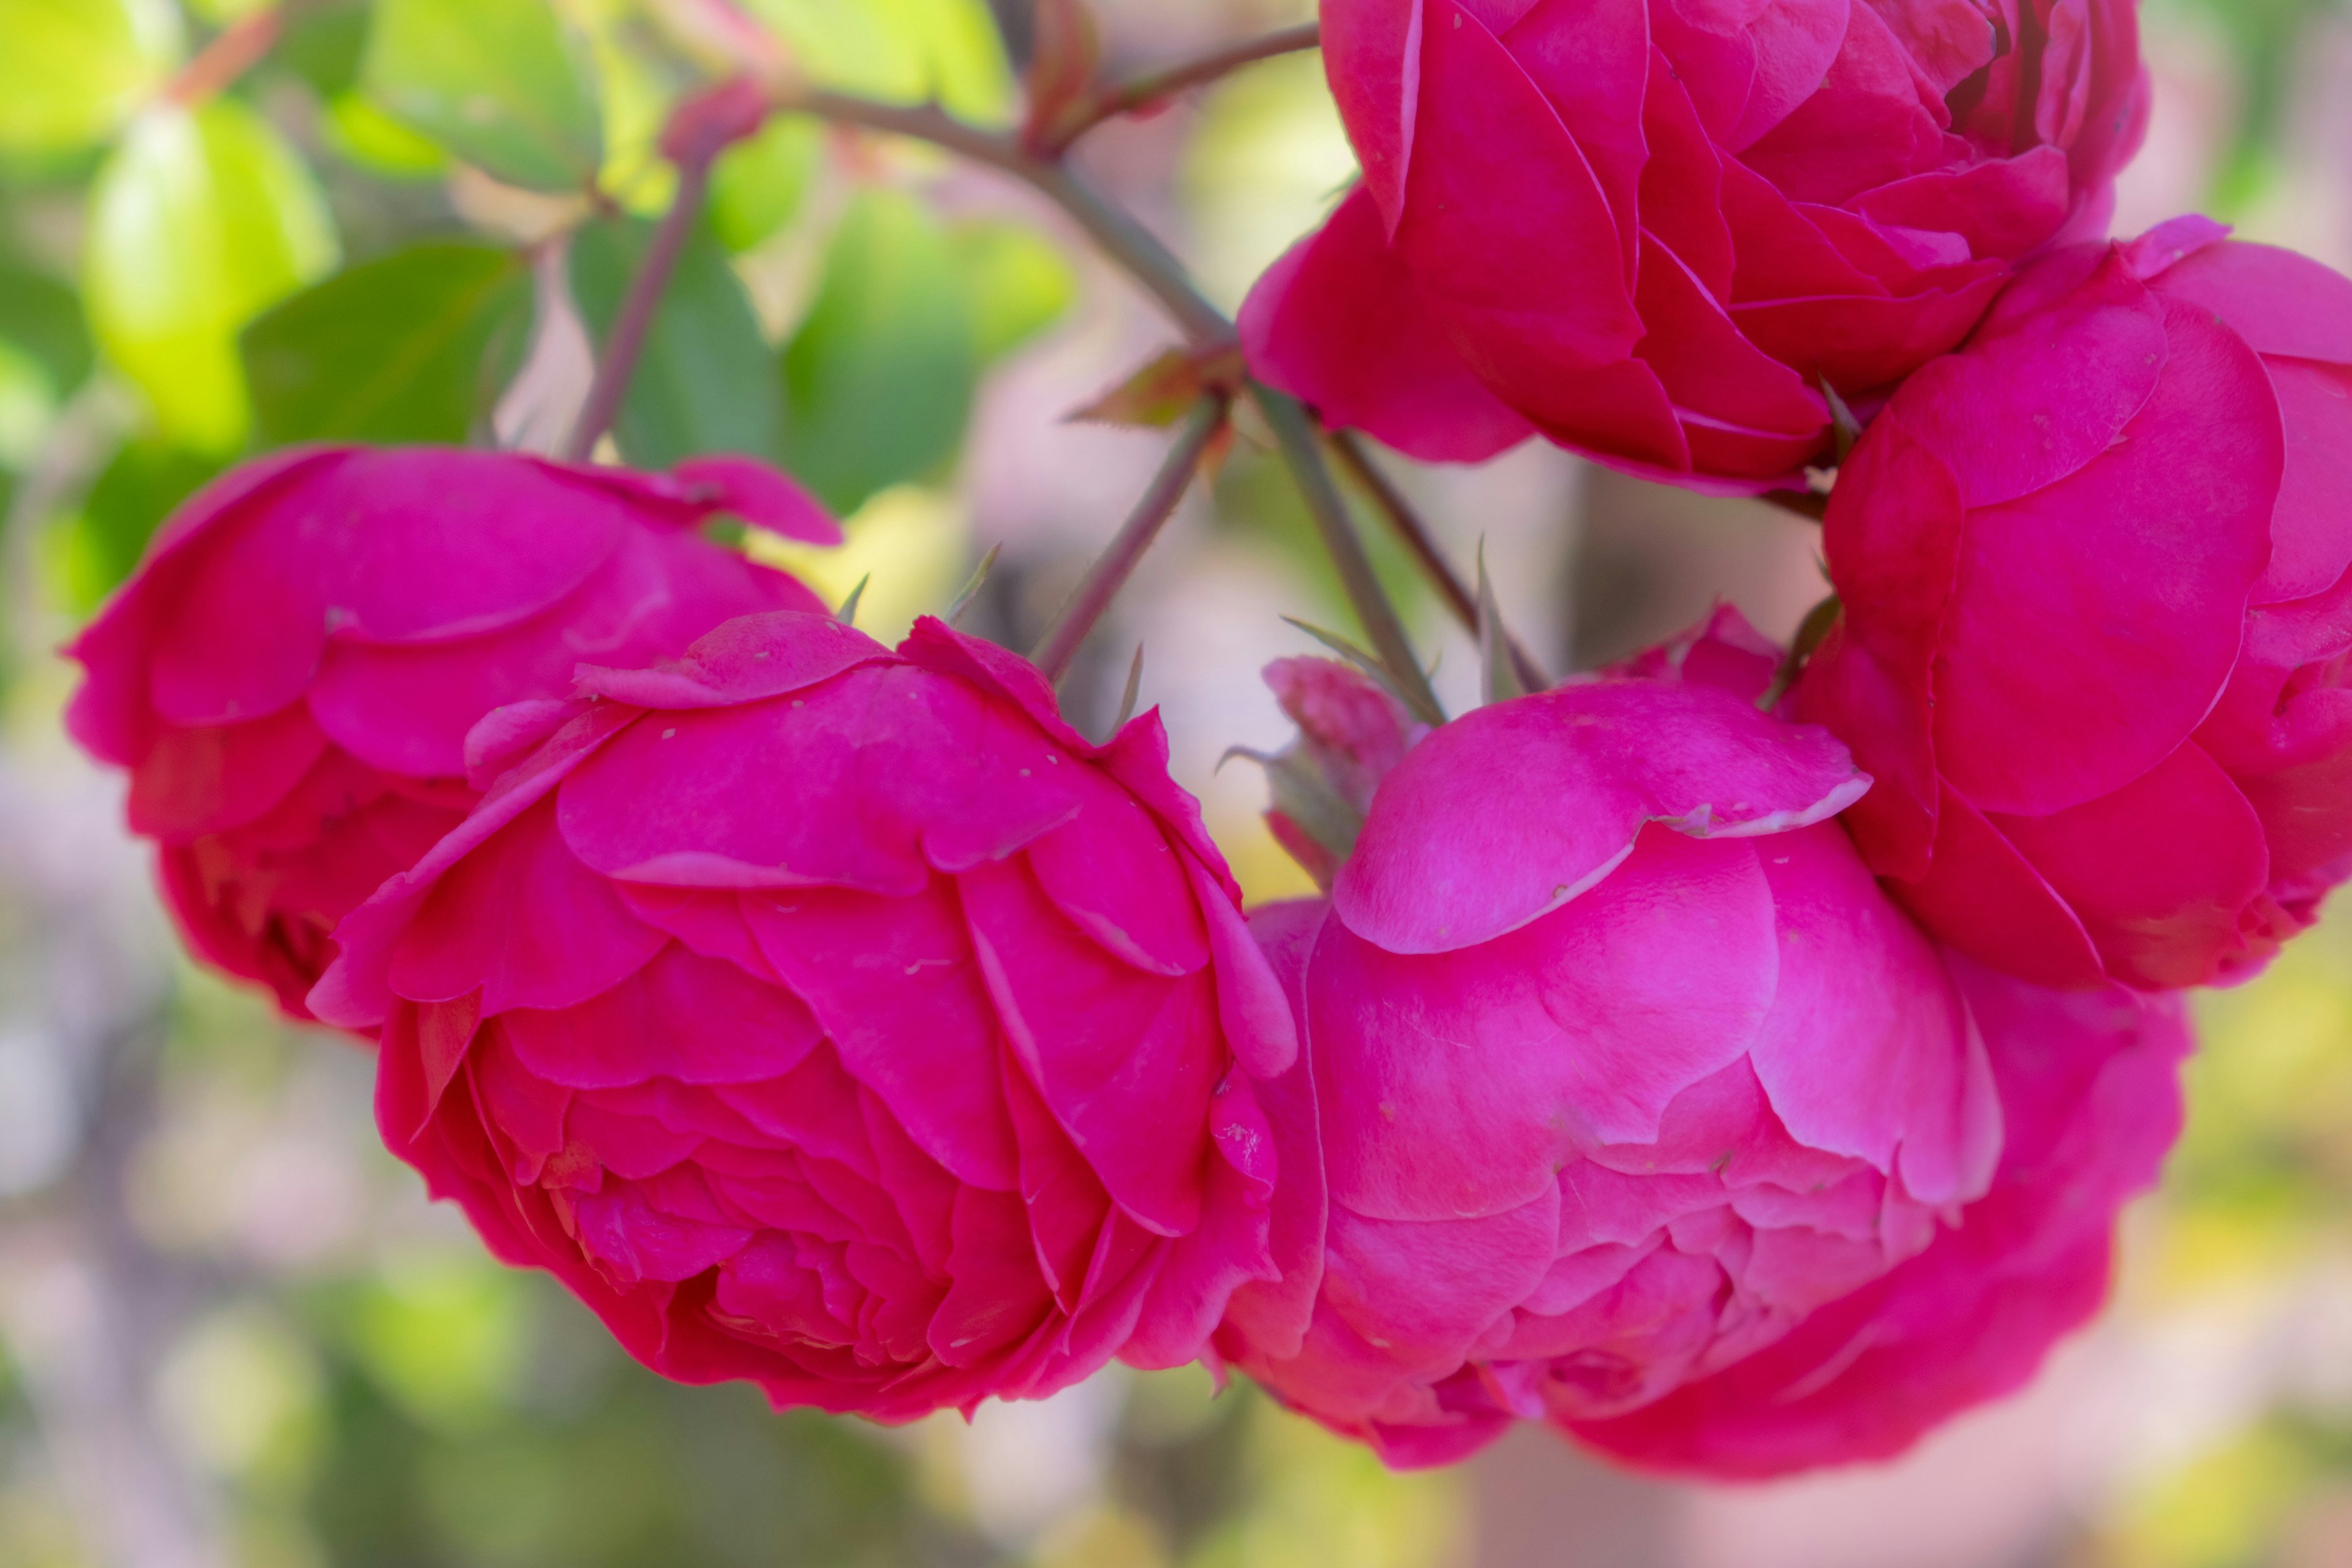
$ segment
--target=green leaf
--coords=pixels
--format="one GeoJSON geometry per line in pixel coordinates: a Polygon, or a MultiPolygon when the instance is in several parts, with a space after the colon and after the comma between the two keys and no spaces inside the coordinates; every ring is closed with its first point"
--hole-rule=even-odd
{"type": "Polygon", "coordinates": [[[1066,314],[1077,296],[1078,281],[1075,269],[1059,247],[1036,230],[1016,223],[992,220],[961,225],[951,237],[959,265],[971,297],[977,347],[982,362],[994,362],[1049,329],[1066,314]]]}
{"type": "Polygon", "coordinates": [[[365,0],[307,0],[290,9],[271,55],[272,62],[303,79],[323,100],[331,100],[356,89],[369,30],[369,15],[365,0]]]}
{"type": "Polygon", "coordinates": [[[1009,119],[1015,99],[1013,79],[987,0],[747,0],[749,8],[783,40],[811,79],[825,85],[903,102],[936,101],[950,112],[966,119],[1000,123],[1009,119]]]}
{"type": "Polygon", "coordinates": [[[601,119],[586,53],[546,0],[378,0],[362,74],[366,91],[394,118],[500,181],[525,188],[565,192],[588,188],[604,159],[601,119]]]}
{"type": "Polygon", "coordinates": [[[0,336],[32,359],[44,374],[52,395],[60,399],[72,394],[88,375],[94,353],[78,293],[63,282],[0,257],[0,336]]]}
{"type": "Polygon", "coordinates": [[[420,135],[383,112],[372,100],[354,90],[329,99],[320,128],[325,143],[338,155],[359,169],[386,179],[422,179],[436,177],[446,172],[450,161],[438,144],[420,135]]]}
{"type": "Polygon", "coordinates": [[[184,49],[181,20],[171,0],[0,0],[0,150],[28,153],[55,152],[92,144],[111,136],[174,68],[184,49]]]}
{"type": "Polygon", "coordinates": [[[725,152],[712,167],[709,200],[710,219],[715,235],[729,250],[740,253],[753,247],[787,225],[796,214],[821,167],[824,132],[818,121],[805,117],[775,116],[757,134],[725,152]]]}
{"type": "Polygon", "coordinates": [[[273,127],[237,100],[219,97],[194,111],[163,105],[141,116],[100,173],[93,189],[85,260],[85,296],[96,338],[110,360],[148,395],[163,436],[201,451],[226,451],[243,440],[251,417],[236,353],[236,333],[257,312],[333,268],[339,248],[325,203],[310,172],[273,127]]]}
{"type": "MultiPolygon", "coordinates": [[[[781,402],[772,353],[764,342],[756,313],[719,243],[703,226],[689,236],[657,309],[616,421],[614,438],[626,460],[640,467],[665,468],[698,452],[739,452],[772,460],[778,456],[781,402]]],[[[592,224],[573,237],[569,261],[574,297],[599,342],[608,334],[653,232],[653,226],[634,219],[592,224]]]]}
{"type": "Polygon", "coordinates": [[[931,473],[954,457],[969,417],[979,365],[977,337],[955,247],[929,209],[903,192],[874,187],[857,196],[833,239],[813,307],[782,357],[785,400],[784,448],[787,466],[839,513],[848,515],[879,489],[931,473]]]}
{"type": "Polygon", "coordinates": [[[39,451],[57,410],[58,397],[52,379],[44,366],[5,339],[0,337],[0,470],[20,470],[30,466],[39,451]]]}
{"type": "Polygon", "coordinates": [[[473,243],[437,243],[420,246],[348,270],[285,301],[247,327],[241,344],[261,438],[269,445],[314,440],[457,444],[467,439],[498,394],[501,370],[517,357],[530,321],[529,268],[509,251],[473,243]]]}
{"type": "Polygon", "coordinates": [[[47,541],[49,573],[57,595],[78,615],[88,614],[136,568],[154,531],[170,512],[222,469],[216,458],[162,443],[140,441],[123,447],[93,485],[79,513],[62,521],[47,541]]]}

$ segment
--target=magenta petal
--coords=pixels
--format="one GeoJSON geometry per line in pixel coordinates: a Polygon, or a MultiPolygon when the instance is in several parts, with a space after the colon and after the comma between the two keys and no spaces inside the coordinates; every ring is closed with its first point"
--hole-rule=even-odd
{"type": "MultiPolygon", "coordinates": [[[[1073,765],[1068,781],[1087,802],[1075,817],[1027,845],[1025,858],[1040,889],[1066,918],[1127,964],[1171,977],[1193,973],[1210,962],[1210,941],[1182,862],[1190,857],[1170,844],[1157,824],[1131,797],[1093,770],[1073,765]]],[[[1225,901],[1223,890],[1211,886],[1218,901],[1225,901]]]]}
{"type": "Polygon", "coordinates": [[[2234,335],[2181,305],[2165,305],[2171,353],[2158,388],[2115,449],[2068,478],[2011,502],[1970,512],[1956,594],[1944,629],[1937,690],[1937,757],[1946,777],[1984,811],[2041,814],[2093,799],[2148,771],[2200,723],[2221,692],[2238,655],[2248,594],[2267,565],[2270,514],[2283,459],[2277,408],[2260,363],[2234,335]],[[2089,617],[2101,632],[2088,640],[2075,631],[2089,617]]]}
{"type": "Polygon", "coordinates": [[[201,565],[200,548],[238,509],[342,456],[343,448],[294,447],[238,468],[209,484],[166,519],[151,542],[142,567],[65,651],[84,665],[88,676],[67,710],[66,727],[78,742],[96,756],[121,765],[135,765],[149,741],[151,660],[170,604],[185,594],[190,574],[201,565]]]}
{"type": "Polygon", "coordinates": [[[740,455],[718,454],[693,458],[677,465],[671,472],[690,487],[709,489],[718,507],[764,531],[821,545],[836,545],[843,539],[838,523],[819,501],[793,479],[769,465],[740,455]]]}
{"type": "Polygon", "coordinates": [[[1055,910],[1018,862],[978,868],[960,879],[959,888],[978,966],[1016,1058],[1117,1202],[1157,1235],[1181,1236],[1198,1224],[1204,1172],[1199,1167],[1212,1093],[1224,1068],[1211,981],[1203,974],[1171,980],[1135,970],[1080,934],[1055,910]]]}
{"type": "Polygon", "coordinates": [[[298,700],[309,685],[325,651],[329,622],[320,564],[283,517],[310,492],[289,485],[268,495],[276,509],[239,517],[206,553],[188,563],[187,575],[163,606],[148,669],[148,698],[159,717],[182,725],[217,724],[263,717],[298,700]]]}
{"type": "Polygon", "coordinates": [[[2263,605],[2297,600],[2326,592],[2352,568],[2352,367],[2268,358],[2264,363],[2280,404],[2286,442],[2284,472],[2272,526],[2273,555],[2252,599],[2263,605]]]}
{"type": "Polygon", "coordinates": [[[1134,1330],[1119,1355],[1129,1364],[1146,1369],[1177,1367],[1199,1357],[1237,1289],[1278,1277],[1269,1248],[1268,1194],[1272,1187],[1272,1133],[1245,1079],[1231,1078],[1213,1106],[1213,1133],[1219,1152],[1246,1150],[1267,1167],[1264,1173],[1245,1172],[1233,1156],[1210,1161],[1202,1224],[1171,1244],[1147,1296],[1134,1330]]]}
{"type": "Polygon", "coordinates": [[[129,825],[134,833],[169,840],[224,831],[248,824],[270,811],[297,786],[323,753],[328,743],[306,710],[297,705],[249,723],[191,728],[171,727],[162,731],[133,773],[129,803],[129,825]]]}
{"type": "Polygon", "coordinates": [[[2210,984],[2216,978],[2215,962],[2242,953],[2242,914],[2263,890],[2271,877],[2263,822],[2238,786],[2194,743],[2184,744],[2147,773],[2109,795],[2046,816],[1994,816],[1993,823],[2075,911],[2099,950],[2109,974],[2142,989],[2167,990],[2210,984]]]}
{"type": "MultiPolygon", "coordinates": [[[[1269,1247],[1277,1279],[1244,1285],[1234,1291],[1226,1315],[1234,1331],[1262,1355],[1286,1360],[1298,1355],[1322,1279],[1328,1194],[1310,1049],[1300,1049],[1289,1069],[1253,1089],[1268,1121],[1279,1173],[1270,1205],[1269,1247]]],[[[1299,901],[1262,907],[1252,914],[1251,928],[1292,1005],[1304,1017],[1303,974],[1328,906],[1319,901],[1299,901]]]]}
{"type": "Polygon", "coordinates": [[[1531,1291],[1549,1266],[1562,1204],[1559,1186],[1548,1183],[1535,1197],[1519,1206],[1484,1217],[1423,1222],[1374,1219],[1334,1204],[1323,1300],[1336,1315],[1370,1341],[1402,1371],[1444,1372],[1459,1364],[1473,1343],[1531,1291]]]}
{"type": "Polygon", "coordinates": [[[584,1003],[553,1013],[520,1007],[502,1015],[502,1024],[519,1058],[544,1081],[576,1089],[619,1088],[665,1077],[687,1084],[736,1084],[782,1077],[805,1057],[821,1037],[814,1021],[789,993],[752,979],[732,963],[703,957],[672,942],[628,979],[584,1003]]]}
{"type": "Polygon", "coordinates": [[[668,942],[666,934],[634,918],[604,880],[576,860],[558,834],[554,803],[543,799],[441,876],[393,949],[387,981],[394,994],[421,1002],[450,1000],[481,990],[483,1013],[495,1015],[515,1007],[562,1008],[583,1003],[636,971],[668,942]],[[547,921],[543,910],[563,910],[561,925],[547,921]]]}
{"type": "Polygon", "coordinates": [[[1709,842],[1653,828],[1624,863],[1580,900],[1477,949],[1418,957],[1385,952],[1330,920],[1314,952],[1308,1013],[1333,1198],[1363,1214],[1404,1220],[1492,1214],[1529,1202],[1572,1151],[1591,1142],[1636,1143],[1655,1140],[1665,1108],[1682,1089],[1739,1058],[1767,1015],[1778,966],[1770,890],[1749,843],[1709,842]],[[1685,960],[1696,922],[1704,922],[1709,956],[1703,966],[1685,960]]]}
{"type": "MultiPolygon", "coordinates": [[[[2259,353],[2341,364],[2352,363],[2352,282],[2321,263],[2287,249],[2252,242],[2209,243],[2219,237],[2208,229],[2194,237],[2209,242],[2190,247],[2183,258],[2159,271],[2143,273],[2158,294],[2197,305],[2220,317],[2259,353]]],[[[2152,239],[2172,226],[2168,225],[2146,237],[2152,239]]]]}
{"type": "Polygon", "coordinates": [[[2107,980],[2104,963],[2082,921],[2018,849],[1971,805],[1946,785],[1939,805],[1932,859],[1924,877],[1888,883],[1889,891],[1941,942],[1996,968],[2036,984],[2062,990],[2097,985],[2107,980]]]}
{"type": "Polygon", "coordinates": [[[1392,228],[1404,204],[1404,186],[1412,157],[1420,87],[1423,0],[1332,0],[1322,18],[1322,44],[1329,83],[1366,174],[1366,184],[1392,228]]]}
{"type": "MultiPolygon", "coordinates": [[[[2021,330],[1983,334],[1965,352],[1925,365],[1906,383],[1889,414],[1959,478],[1964,503],[1973,509],[2017,500],[2074,474],[2112,447],[2127,425],[2145,411],[2152,422],[2177,418],[2189,407],[2171,399],[2161,408],[2149,408],[2171,351],[2162,310],[2141,290],[2112,272],[2021,330]]],[[[2193,381],[2214,372],[2185,365],[2179,374],[2193,381]]]]}
{"type": "Polygon", "coordinates": [[[1292,1008],[1276,976],[1236,907],[1209,870],[1187,856],[1184,867],[1208,926],[1215,971],[1220,1024],[1228,1047],[1244,1072],[1262,1079],[1288,1072],[1300,1048],[1292,1008]]]}
{"type": "Polygon", "coordinates": [[[1604,679],[1483,708],[1436,731],[1406,757],[1382,785],[1356,850],[1334,886],[1334,910],[1353,932],[1394,952],[1438,952],[1471,946],[1526,924],[1591,889],[1628,854],[1643,825],[1655,821],[1696,837],[1743,837],[1782,832],[1832,816],[1862,795],[1869,783],[1825,731],[1778,722],[1727,693],[1699,686],[1604,679]]]}
{"type": "Polygon", "coordinates": [[[1370,192],[1360,190],[1346,198],[1325,225],[1275,263],[1253,288],[1237,322],[1252,372],[1313,407],[1327,426],[1362,430],[1393,449],[1427,462],[1481,462],[1530,437],[1534,428],[1480,383],[1422,297],[1402,258],[1391,247],[1370,192]]]}
{"type": "Polygon", "coordinates": [[[891,898],[813,888],[744,899],[745,911],[765,957],[818,1018],[847,1073],[874,1092],[919,1148],[963,1181],[1010,1194],[1017,1185],[1019,1163],[997,1076],[1003,1038],[950,882],[937,878],[918,896],[891,898]]]}
{"type": "Polygon", "coordinates": [[[679,658],[646,668],[612,668],[588,662],[576,671],[580,692],[651,709],[677,710],[727,706],[793,692],[863,664],[889,660],[889,650],[827,613],[781,609],[731,618],[703,634],[679,658]]]}
{"type": "Polygon", "coordinates": [[[1482,336],[1507,334],[1541,347],[1556,368],[1604,365],[1626,357],[1643,332],[1626,285],[1617,222],[1586,158],[1534,82],[1491,32],[1451,0],[1432,0],[1423,55],[1423,93],[1412,176],[1394,241],[1421,288],[1456,328],[1482,336]]]}
{"type": "Polygon", "coordinates": [[[1874,885],[1842,832],[1824,825],[1757,845],[1759,863],[1772,887],[1781,952],[1779,985],[1769,1021],[1749,1051],[1757,1075],[1788,1135],[1810,1149],[1858,1157],[1885,1173],[1900,1172],[1908,1195],[1930,1205],[1968,1201],[1982,1194],[2001,1145],[2000,1117],[1978,1040],[1934,950],[1874,885]],[[1820,1042],[1833,1036],[1843,1042],[1834,1076],[1821,1072],[1820,1042]]]}
{"type": "Polygon", "coordinates": [[[1591,166],[1615,222],[1623,249],[1623,276],[1629,282],[1634,275],[1642,213],[1638,195],[1648,153],[1643,136],[1643,104],[1652,76],[1646,0],[1541,0],[1501,35],[1507,47],[1549,100],[1591,166]]]}

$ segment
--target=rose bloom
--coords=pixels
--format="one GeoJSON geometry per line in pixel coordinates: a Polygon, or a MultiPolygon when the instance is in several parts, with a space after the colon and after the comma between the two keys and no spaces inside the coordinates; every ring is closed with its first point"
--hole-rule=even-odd
{"type": "Polygon", "coordinates": [[[1016,657],[925,619],[895,653],[827,616],[778,612],[729,622],[676,663],[637,672],[583,667],[580,703],[520,705],[492,715],[475,734],[484,768],[521,756],[461,826],[342,924],[343,954],[310,998],[322,1018],[380,1031],[378,1123],[391,1148],[463,1208],[499,1258],[553,1272],[651,1369],[689,1383],[748,1378],[774,1400],[898,1421],[992,1397],[1043,1397],[1118,1357],[1150,1367],[1196,1357],[1237,1284],[1272,1278],[1266,1210],[1276,1168],[1252,1080],[1287,1069],[1297,1053],[1293,1021],[1192,800],[1171,782],[1156,712],[1096,747],[1062,722],[1045,678],[1016,657]]]}
{"type": "Polygon", "coordinates": [[[1938,954],[1878,889],[1832,817],[1869,785],[1838,743],[1681,670],[1681,679],[1605,678],[1488,706],[1432,731],[1381,781],[1328,904],[1276,906],[1255,927],[1292,985],[1305,1047],[1298,1068],[1263,1089],[1283,1169],[1272,1234],[1282,1279],[1238,1291],[1216,1348],[1284,1403],[1408,1466],[1457,1459],[1521,1416],[1592,1422],[1634,1413],[1776,1343],[1813,1313],[1923,1252],[1991,1178],[2001,1127],[1983,1045],[1938,954]]]}
{"type": "Polygon", "coordinates": [[[1644,476],[1733,492],[1791,483],[1832,446],[1827,384],[1860,407],[1965,336],[2021,258],[2058,239],[2104,235],[2114,175],[2138,142],[2148,101],[2131,0],[1323,0],[1326,69],[1365,177],[1326,225],[1268,271],[1244,310],[1244,339],[1255,372],[1346,425],[1424,460],[1479,461],[1534,434],[1644,476]]]}
{"type": "Polygon", "coordinates": [[[666,476],[561,465],[519,455],[435,448],[302,447],[246,465],[201,491],[164,523],[135,575],[68,650],[88,670],[68,715],[68,730],[91,755],[131,770],[130,826],[158,844],[161,886],[190,947],[218,968],[270,985],[283,1011],[307,1019],[303,997],[334,954],[330,933],[345,914],[458,824],[477,795],[466,783],[466,733],[489,710],[522,699],[566,694],[580,660],[637,662],[674,654],[721,621],[762,608],[821,609],[804,586],[699,538],[699,524],[723,511],[813,542],[838,542],[838,530],[814,501],[776,471],[742,458],[696,458],[666,476]]]}
{"type": "Polygon", "coordinates": [[[1799,685],[1798,711],[1836,731],[1879,782],[1848,818],[1870,866],[1941,941],[2040,984],[2166,989],[2239,978],[2260,967],[2352,869],[2352,282],[2289,252],[2221,240],[2219,226],[2191,217],[2127,245],[2063,251],[2022,276],[1968,347],[1919,371],[1872,425],[1838,478],[1824,543],[1844,612],[1799,685]]]}
{"type": "Polygon", "coordinates": [[[2178,996],[2145,997],[2120,987],[2073,993],[2041,990],[1954,955],[1947,958],[1986,1042],[2003,1115],[2004,1144],[1991,1189],[1924,1251],[1850,1295],[1820,1309],[1770,1347],[1616,1420],[1563,1424],[1578,1440],[1641,1467],[1715,1479],[1759,1479],[1812,1467],[1891,1458],[1954,1414],[2021,1388],[2062,1337],[2089,1321],[2106,1298],[2116,1211],[2152,1182],[2181,1124],[2178,1067],[2193,1045],[2178,996]]]}

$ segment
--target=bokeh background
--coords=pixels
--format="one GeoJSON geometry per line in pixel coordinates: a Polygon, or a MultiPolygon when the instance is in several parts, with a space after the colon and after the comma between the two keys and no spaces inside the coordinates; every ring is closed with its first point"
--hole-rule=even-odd
{"type": "MultiPolygon", "coordinates": [[[[543,1279],[502,1270],[375,1145],[362,1053],[304,1031],[179,959],[120,819],[121,787],[72,753],[58,722],[73,675],[53,650],[123,574],[170,505],[240,453],[312,436],[491,440],[545,450],[569,427],[601,322],[670,180],[648,147],[666,102],[702,74],[687,0],[311,0],[268,22],[248,0],[0,0],[0,1563],[11,1568],[702,1568],[1028,1564],[1085,1568],[2334,1568],[2352,1563],[2352,913],[2338,912],[2253,985],[2204,998],[2189,1130],[2159,1194],[2132,1210],[2116,1303],[2024,1395],[1961,1421],[1898,1464],[1707,1491],[1624,1476],[1530,1431],[1453,1472],[1404,1477],[1205,1373],[1107,1374],[1055,1400],[887,1430],[652,1379],[543,1279]]],[[[1167,330],[1053,212],[1007,183],[915,148],[782,121],[730,158],[620,431],[622,456],[656,465],[703,447],[751,447],[791,463],[851,518],[842,552],[772,551],[835,597],[870,574],[861,621],[885,636],[948,601],[988,545],[1003,550],[967,626],[1025,647],[1147,480],[1164,437],[1066,418],[1166,344],[1167,330]]],[[[1695,500],[1528,448],[1477,472],[1393,469],[1461,560],[1482,543],[1508,619],[1556,669],[1591,667],[1682,627],[1723,595],[1783,636],[1823,591],[1809,526],[1751,503],[1695,500]]],[[[1281,616],[1350,626],[1280,472],[1245,439],[1150,559],[1066,689],[1074,713],[1106,725],[1136,646],[1190,785],[1255,898],[1305,889],[1256,821],[1263,784],[1226,747],[1279,745],[1284,729],[1255,670],[1307,643],[1281,616]]],[[[2195,207],[2345,268],[2352,259],[2352,20],[2313,0],[2147,0],[2156,120],[2120,198],[2123,231],[2195,207]]],[[[1224,304],[1327,206],[1352,170],[1313,56],[1278,59],[1085,143],[1080,164],[1176,245],[1224,304]]],[[[1003,121],[1029,32],[1024,0],[746,0],[824,76],[845,87],[1003,121]]],[[[1295,0],[1096,0],[1113,64],[1136,68],[1306,16],[1295,0]]],[[[1475,692],[1474,654],[1385,547],[1381,561],[1456,706],[1475,692]]]]}

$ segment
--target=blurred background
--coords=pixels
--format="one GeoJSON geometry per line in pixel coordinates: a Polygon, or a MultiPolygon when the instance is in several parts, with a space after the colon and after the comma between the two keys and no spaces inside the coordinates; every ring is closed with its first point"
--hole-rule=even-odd
{"type": "MultiPolygon", "coordinates": [[[[571,424],[592,353],[672,178],[649,148],[667,103],[709,71],[682,0],[0,0],[0,1563],[14,1568],[995,1565],[1114,1568],[2334,1568],[2352,1563],[2352,928],[2339,912],[2252,986],[2205,998],[2189,1131],[2159,1194],[2133,1210],[2116,1304],[2026,1394],[1962,1421],[1895,1466],[1704,1492],[1624,1476],[1526,1432],[1456,1471],[1404,1478],[1206,1373],[1107,1374],[1055,1400],[887,1430],[652,1379],[543,1279],[504,1271],[375,1144],[368,1059],[179,960],[120,818],[121,787],[72,753],[58,723],[73,676],[52,650],[125,574],[170,506],[239,456],[296,439],[467,440],[547,449],[571,424]]],[[[860,621],[884,637],[947,602],[989,545],[1003,551],[967,626],[1025,647],[1147,481],[1165,437],[1066,419],[1171,341],[1150,310],[1025,191],[923,149],[785,120],[728,156],[618,429],[618,456],[651,467],[707,448],[760,450],[790,465],[851,521],[837,552],[751,541],[836,598],[871,574],[860,621]]],[[[1477,472],[1391,469],[1462,562],[1483,542],[1508,620],[1556,670],[1592,666],[1681,628],[1722,595],[1783,637],[1823,591],[1809,526],[1753,503],[1692,499],[1530,447],[1477,472]]],[[[1307,889],[1257,823],[1263,782],[1223,752],[1285,738],[1257,668],[1310,645],[1279,616],[1352,625],[1281,474],[1246,438],[1150,558],[1066,688],[1081,722],[1108,724],[1136,646],[1190,786],[1255,899],[1307,889]]],[[[2352,20],[2313,0],[2148,0],[2156,120],[2121,196],[2121,232],[2199,207],[2341,268],[2352,263],[2352,20]]],[[[1082,145],[1079,164],[1178,247],[1224,305],[1325,209],[1353,169],[1312,55],[1270,61],[1082,145]]],[[[1006,122],[1030,26],[1024,0],[747,0],[814,71],[844,88],[1006,122]]],[[[1295,0],[1096,0],[1112,64],[1135,68],[1307,16],[1295,0]]],[[[1474,652],[1379,538],[1380,561],[1457,708],[1475,690],[1474,652]]]]}

